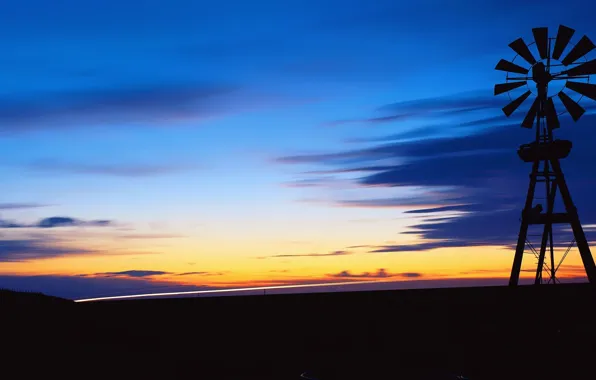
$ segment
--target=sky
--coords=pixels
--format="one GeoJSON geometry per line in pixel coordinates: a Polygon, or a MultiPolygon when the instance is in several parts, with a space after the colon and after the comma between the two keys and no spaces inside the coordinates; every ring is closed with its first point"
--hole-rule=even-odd
{"type": "MultiPolygon", "coordinates": [[[[567,25],[577,30],[573,43],[584,34],[596,39],[596,27],[591,18],[596,6],[589,1],[462,1],[419,0],[411,3],[392,0],[217,1],[20,0],[3,2],[0,8],[0,141],[0,287],[78,298],[161,291],[381,280],[407,287],[465,286],[469,284],[507,284],[530,167],[517,159],[516,147],[533,139],[533,133],[520,127],[522,111],[507,119],[499,109],[508,103],[507,96],[493,97],[493,84],[505,82],[505,73],[493,70],[499,59],[515,57],[507,45],[519,36],[531,42],[533,27],[567,25]]],[[[576,124],[566,115],[556,137],[573,139],[575,149],[562,165],[587,234],[596,241],[596,203],[593,198],[596,129],[595,102],[585,98],[586,115],[576,124]]],[[[560,276],[575,279],[584,277],[577,249],[572,249],[561,268],[560,276]]],[[[530,255],[525,258],[523,277],[532,278],[536,260],[530,255]]],[[[557,254],[561,255],[572,240],[568,230],[562,230],[557,254]]]]}

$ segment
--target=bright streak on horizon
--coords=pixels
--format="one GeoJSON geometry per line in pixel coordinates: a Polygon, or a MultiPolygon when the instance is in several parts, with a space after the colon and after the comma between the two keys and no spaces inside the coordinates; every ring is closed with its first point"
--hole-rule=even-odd
{"type": "Polygon", "coordinates": [[[158,297],[163,296],[192,295],[190,294],[203,294],[250,291],[261,290],[290,289],[297,288],[318,287],[331,286],[350,285],[374,283],[388,282],[386,281],[373,280],[369,281],[345,282],[332,283],[314,284],[287,285],[245,288],[220,289],[176,292],[156,293],[115,296],[100,297],[84,299],[74,300],[74,302],[89,302],[109,300],[114,300],[136,298],[158,297]]]}

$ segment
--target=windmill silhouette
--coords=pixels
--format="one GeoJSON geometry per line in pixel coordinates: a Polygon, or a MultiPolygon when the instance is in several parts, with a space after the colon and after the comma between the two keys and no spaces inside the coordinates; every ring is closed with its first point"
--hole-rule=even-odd
{"type": "Polygon", "coordinates": [[[502,109],[508,118],[531,96],[536,96],[520,126],[526,128],[536,128],[535,141],[519,146],[518,154],[521,159],[532,164],[529,187],[521,219],[521,224],[509,284],[515,287],[518,283],[525,246],[529,245],[538,258],[534,284],[543,284],[543,272],[548,272],[548,282],[557,283],[556,272],[565,256],[557,266],[554,255],[553,224],[570,224],[589,282],[596,285],[596,267],[575,206],[573,202],[559,161],[567,157],[572,147],[572,141],[554,139],[553,131],[560,127],[559,116],[568,113],[575,122],[587,111],[578,103],[585,97],[596,100],[596,85],[590,83],[590,76],[596,73],[596,59],[588,60],[585,56],[596,48],[596,45],[585,35],[575,45],[571,42],[576,30],[560,25],[556,37],[548,37],[548,27],[533,28],[534,43],[527,45],[521,37],[508,45],[517,54],[512,61],[500,60],[495,69],[507,72],[506,83],[497,84],[494,89],[494,95],[507,93],[512,101],[502,109]],[[540,249],[537,253],[527,239],[529,225],[544,225],[540,249]],[[539,204],[533,206],[537,182],[545,182],[546,208],[539,204]],[[565,212],[554,212],[554,205],[558,192],[564,204],[565,212]],[[522,92],[515,99],[510,96],[517,90],[522,92]],[[548,249],[550,257],[550,264],[544,260],[548,249]],[[538,60],[531,49],[538,53],[538,60]]]}

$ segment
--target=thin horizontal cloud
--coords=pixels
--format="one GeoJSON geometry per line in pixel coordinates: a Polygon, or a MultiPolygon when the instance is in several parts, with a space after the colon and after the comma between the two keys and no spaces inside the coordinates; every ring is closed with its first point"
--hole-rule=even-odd
{"type": "Polygon", "coordinates": [[[275,162],[286,164],[315,164],[332,165],[356,163],[363,163],[373,161],[377,161],[385,159],[396,158],[395,153],[389,145],[387,148],[381,147],[370,149],[362,149],[331,153],[305,154],[279,157],[275,159],[275,162]]]}
{"type": "Polygon", "coordinates": [[[47,204],[29,203],[0,203],[0,210],[15,210],[26,209],[39,208],[47,207],[51,206],[47,204]]]}
{"type": "Polygon", "coordinates": [[[118,235],[117,237],[118,239],[133,240],[158,239],[165,239],[182,238],[186,237],[184,235],[172,234],[126,234],[124,235],[118,235]]]}
{"type": "Polygon", "coordinates": [[[86,221],[69,217],[50,217],[39,220],[41,221],[31,224],[14,222],[0,219],[0,229],[31,228],[49,228],[72,227],[105,227],[112,226],[115,222],[108,220],[98,220],[86,221]]]}
{"type": "Polygon", "coordinates": [[[348,168],[340,168],[328,170],[318,170],[308,171],[303,174],[319,175],[336,174],[354,173],[361,172],[375,172],[379,171],[388,170],[393,168],[396,166],[389,166],[386,165],[382,166],[367,166],[348,168]]]}
{"type": "MultiPolygon", "coordinates": [[[[462,115],[478,111],[493,110],[499,106],[502,102],[494,97],[488,92],[479,91],[459,94],[449,97],[444,97],[421,99],[389,104],[379,107],[376,111],[386,115],[359,119],[341,120],[324,123],[325,126],[336,126],[355,123],[374,124],[388,123],[407,120],[421,117],[428,118],[432,117],[439,118],[452,115],[462,115]]],[[[430,135],[440,133],[442,129],[438,123],[436,126],[410,130],[395,134],[386,137],[355,140],[350,140],[353,142],[379,142],[391,140],[408,139],[427,137],[430,135]]],[[[491,118],[490,121],[498,121],[491,118]]]]}
{"type": "Polygon", "coordinates": [[[80,246],[80,242],[71,240],[67,238],[59,238],[47,235],[41,235],[36,237],[16,239],[0,239],[0,262],[24,262],[61,257],[80,256],[131,256],[161,254],[161,252],[153,251],[142,251],[122,249],[109,249],[111,250],[88,248],[90,247],[80,246]]]}
{"type": "Polygon", "coordinates": [[[374,249],[370,250],[369,253],[383,253],[406,252],[426,251],[439,248],[454,247],[480,246],[487,245],[483,242],[475,243],[470,241],[456,240],[446,240],[448,241],[430,242],[425,242],[417,244],[411,244],[391,245],[379,246],[374,249]]]}
{"type": "Polygon", "coordinates": [[[384,105],[378,108],[379,111],[384,111],[391,112],[394,116],[407,115],[411,115],[428,116],[437,114],[469,112],[481,110],[493,110],[502,107],[503,100],[491,95],[490,91],[475,91],[457,94],[447,97],[443,96],[439,97],[407,101],[384,105]]]}
{"type": "Polygon", "coordinates": [[[306,179],[302,180],[299,180],[290,182],[286,182],[282,184],[283,187],[292,188],[310,188],[321,187],[324,182],[325,184],[325,179],[306,179]]]}
{"type": "Polygon", "coordinates": [[[60,162],[53,160],[41,160],[29,164],[25,166],[27,169],[42,172],[77,174],[100,175],[122,177],[146,177],[173,174],[188,171],[196,170],[199,166],[191,165],[169,164],[171,165],[157,164],[89,164],[70,162],[60,162]]]}
{"type": "MultiPolygon", "coordinates": [[[[386,115],[360,119],[335,121],[326,123],[325,125],[334,126],[352,123],[363,123],[376,124],[407,120],[417,118],[434,118],[438,121],[433,125],[411,129],[385,136],[369,138],[353,138],[346,141],[350,143],[368,143],[393,141],[398,140],[403,141],[445,137],[446,131],[445,125],[440,123],[446,116],[456,116],[463,117],[478,111],[495,111],[502,106],[502,100],[494,97],[489,91],[476,91],[458,94],[448,97],[429,98],[388,104],[380,107],[375,111],[387,114],[386,115]]],[[[502,116],[494,116],[479,120],[462,122],[453,126],[460,127],[470,127],[487,126],[497,124],[503,124],[507,122],[502,116]]],[[[521,115],[515,114],[508,122],[521,121],[521,115]]]]}
{"type": "Polygon", "coordinates": [[[127,277],[142,278],[147,277],[160,276],[170,274],[170,272],[161,271],[145,270],[126,270],[128,271],[112,272],[106,272],[94,273],[94,276],[111,277],[127,277]]]}
{"type": "Polygon", "coordinates": [[[423,274],[415,272],[394,273],[390,273],[384,268],[379,268],[375,273],[365,272],[357,274],[351,272],[347,270],[342,271],[338,273],[327,275],[335,278],[384,278],[395,277],[414,278],[418,278],[423,276],[423,274]]]}
{"type": "Polygon", "coordinates": [[[424,138],[425,139],[431,138],[436,135],[440,135],[445,133],[445,128],[441,124],[436,126],[432,126],[420,127],[402,132],[376,137],[371,137],[351,138],[344,140],[347,143],[380,143],[392,141],[401,141],[416,140],[424,138]]]}
{"type": "Polygon", "coordinates": [[[146,278],[158,276],[220,276],[224,274],[224,272],[214,272],[202,271],[184,272],[180,273],[174,272],[154,270],[141,270],[136,269],[132,270],[128,270],[115,272],[101,272],[89,274],[81,274],[78,276],[85,277],[119,277],[142,278],[146,278]]]}
{"type": "MultiPolygon", "coordinates": [[[[339,279],[327,276],[319,277],[314,276],[312,277],[303,277],[281,278],[274,278],[263,280],[257,280],[237,282],[221,282],[220,286],[224,286],[227,288],[245,288],[267,286],[280,286],[303,285],[331,284],[341,282],[341,283],[350,282],[356,283],[364,281],[362,279],[352,278],[347,278],[340,280],[339,279]]],[[[265,293],[270,293],[276,291],[274,288],[265,293]]],[[[298,292],[305,292],[305,289],[299,289],[298,292]]],[[[326,287],[322,287],[321,290],[330,289],[326,287]]],[[[261,294],[264,294],[261,289],[261,294]]]]}
{"type": "Polygon", "coordinates": [[[422,214],[442,212],[463,211],[469,211],[471,206],[472,205],[466,204],[461,205],[451,205],[431,208],[427,208],[410,210],[403,212],[409,214],[422,214]]]}
{"type": "Polygon", "coordinates": [[[331,176],[326,177],[299,180],[291,181],[283,183],[283,187],[292,188],[324,188],[339,187],[343,188],[351,186],[354,186],[353,182],[345,179],[342,179],[331,176]]]}
{"type": "Polygon", "coordinates": [[[95,254],[99,253],[98,251],[84,248],[74,248],[64,247],[58,244],[55,240],[47,238],[45,239],[39,238],[37,239],[5,240],[0,240],[0,262],[24,262],[39,259],[43,259],[56,257],[80,255],[95,254]]]}
{"type": "Polygon", "coordinates": [[[396,115],[382,116],[367,118],[360,119],[340,120],[328,122],[324,123],[323,126],[334,127],[349,124],[382,124],[400,121],[406,120],[414,116],[414,114],[399,114],[401,115],[396,115]]]}
{"type": "Polygon", "coordinates": [[[200,271],[197,271],[193,272],[186,272],[174,274],[177,276],[220,276],[224,274],[224,272],[212,272],[200,271]]]}
{"type": "Polygon", "coordinates": [[[408,209],[413,207],[428,206],[433,206],[429,203],[424,203],[424,201],[431,202],[425,198],[417,199],[389,198],[387,199],[373,199],[351,200],[342,200],[335,203],[337,206],[344,207],[371,208],[406,208],[408,209]]]}
{"type": "Polygon", "coordinates": [[[228,85],[195,84],[186,86],[143,86],[135,88],[115,88],[66,93],[57,93],[32,99],[6,100],[0,102],[0,132],[17,133],[39,129],[61,129],[69,127],[84,127],[114,123],[140,122],[149,123],[167,121],[171,122],[210,117],[223,112],[226,107],[226,97],[236,89],[228,85]]]}
{"type": "Polygon", "coordinates": [[[457,273],[460,275],[465,275],[484,274],[497,274],[510,273],[508,272],[512,269],[510,268],[497,268],[493,269],[477,269],[459,272],[457,273]]]}
{"type": "Polygon", "coordinates": [[[452,205],[452,203],[460,201],[461,197],[458,193],[457,188],[437,187],[428,186],[419,188],[410,196],[403,196],[391,198],[378,198],[350,200],[340,200],[335,202],[335,205],[342,207],[377,208],[393,208],[414,209],[409,213],[413,213],[417,210],[425,210],[448,211],[444,207],[463,208],[463,205],[459,204],[452,205]]]}
{"type": "Polygon", "coordinates": [[[349,251],[339,250],[340,251],[336,251],[328,253],[321,254],[321,253],[296,254],[283,254],[268,256],[258,257],[259,259],[276,258],[286,258],[309,257],[325,257],[342,256],[349,255],[353,254],[353,253],[349,251]]]}

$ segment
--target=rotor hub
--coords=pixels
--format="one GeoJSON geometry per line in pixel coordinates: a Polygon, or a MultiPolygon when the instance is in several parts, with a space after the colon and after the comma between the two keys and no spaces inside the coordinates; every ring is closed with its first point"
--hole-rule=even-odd
{"type": "Polygon", "coordinates": [[[552,59],[548,60],[549,59],[544,59],[537,62],[531,69],[528,76],[528,80],[527,89],[535,96],[539,96],[540,87],[546,88],[546,98],[552,98],[556,96],[565,89],[567,82],[567,75],[562,73],[561,67],[564,67],[560,61],[552,59]]]}

